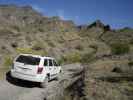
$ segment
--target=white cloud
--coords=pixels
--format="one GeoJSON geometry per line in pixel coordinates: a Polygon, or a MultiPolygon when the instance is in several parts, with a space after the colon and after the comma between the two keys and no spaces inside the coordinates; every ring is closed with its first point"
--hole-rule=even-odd
{"type": "Polygon", "coordinates": [[[79,16],[75,16],[75,20],[79,20],[79,16]]]}
{"type": "Polygon", "coordinates": [[[66,20],[73,20],[78,22],[80,18],[78,17],[80,16],[68,16],[64,10],[60,9],[56,11],[56,15],[60,17],[61,19],[66,20]]]}
{"type": "Polygon", "coordinates": [[[65,14],[65,11],[60,9],[61,10],[57,10],[56,12],[57,16],[58,16],[62,19],[67,20],[68,19],[65,14]]]}
{"type": "Polygon", "coordinates": [[[44,11],[44,9],[36,5],[32,5],[32,8],[38,11],[39,12],[43,13],[44,11]]]}

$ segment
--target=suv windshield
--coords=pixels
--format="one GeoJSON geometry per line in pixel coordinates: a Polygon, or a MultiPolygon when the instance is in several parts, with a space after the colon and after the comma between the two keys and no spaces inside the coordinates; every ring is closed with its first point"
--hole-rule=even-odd
{"type": "Polygon", "coordinates": [[[40,58],[33,57],[31,56],[27,56],[21,55],[17,58],[16,62],[18,62],[31,65],[39,65],[40,59],[40,58]]]}

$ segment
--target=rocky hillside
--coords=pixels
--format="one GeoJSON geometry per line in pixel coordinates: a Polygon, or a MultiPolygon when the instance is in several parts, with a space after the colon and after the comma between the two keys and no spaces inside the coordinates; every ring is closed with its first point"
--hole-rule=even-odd
{"type": "MultiPolygon", "coordinates": [[[[109,52],[108,47],[104,42],[100,41],[95,38],[97,36],[92,36],[84,37],[85,32],[83,31],[92,32],[91,34],[101,32],[103,31],[103,24],[101,25],[91,25],[92,27],[86,26],[88,27],[82,30],[77,26],[76,26],[73,21],[67,21],[63,20],[56,16],[50,18],[42,15],[30,7],[28,6],[19,7],[14,5],[1,5],[0,8],[0,54],[1,58],[0,61],[1,67],[5,67],[2,65],[9,65],[11,58],[15,56],[16,54],[21,53],[30,53],[43,55],[52,56],[56,57],[58,59],[63,58],[66,62],[70,63],[70,61],[75,62],[80,61],[82,55],[88,54],[94,52],[97,48],[99,52],[103,50],[101,49],[107,49],[107,53],[109,52]]],[[[62,62],[64,61],[59,61],[62,62]]]]}

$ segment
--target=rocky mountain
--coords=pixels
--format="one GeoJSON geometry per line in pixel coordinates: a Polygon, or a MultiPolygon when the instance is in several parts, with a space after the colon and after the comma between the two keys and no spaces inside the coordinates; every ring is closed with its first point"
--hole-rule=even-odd
{"type": "MultiPolygon", "coordinates": [[[[88,27],[83,30],[79,29],[74,23],[73,21],[69,21],[69,20],[66,21],[61,19],[57,16],[51,17],[47,17],[42,15],[36,11],[31,7],[27,6],[20,7],[15,5],[1,5],[0,8],[0,51],[1,57],[0,64],[3,65],[4,60],[7,59],[7,54],[12,57],[13,56],[17,55],[19,53],[30,53],[39,54],[43,55],[54,56],[59,59],[62,57],[69,60],[69,56],[72,60],[74,55],[78,55],[77,61],[81,59],[81,55],[88,53],[94,52],[94,48],[89,45],[97,45],[97,41],[99,41],[94,38],[90,37],[85,38],[85,37],[80,36],[83,32],[81,31],[94,31],[95,34],[96,33],[102,30],[101,25],[97,21],[97,25],[91,28],[88,27]],[[97,29],[96,32],[95,32],[95,28],[97,29]],[[92,40],[89,39],[91,38],[92,40]]],[[[101,40],[101,45],[105,45],[104,44],[101,40]]],[[[10,58],[9,56],[8,59],[10,58]]]]}

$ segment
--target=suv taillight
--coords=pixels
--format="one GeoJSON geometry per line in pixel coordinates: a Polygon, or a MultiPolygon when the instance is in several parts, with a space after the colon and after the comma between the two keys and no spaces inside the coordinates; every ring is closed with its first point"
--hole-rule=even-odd
{"type": "Polygon", "coordinates": [[[43,70],[43,67],[38,67],[37,74],[41,74],[43,70]]]}

